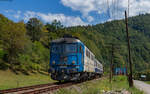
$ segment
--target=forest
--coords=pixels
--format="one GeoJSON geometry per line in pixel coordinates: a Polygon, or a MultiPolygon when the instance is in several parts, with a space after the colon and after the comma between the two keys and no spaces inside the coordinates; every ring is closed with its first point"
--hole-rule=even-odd
{"type": "MultiPolygon", "coordinates": [[[[111,61],[111,45],[114,44],[114,48],[113,67],[125,67],[128,63],[128,51],[127,46],[126,29],[124,20],[116,20],[108,22],[98,24],[94,25],[80,26],[66,27],[62,25],[60,21],[55,20],[51,23],[44,23],[37,18],[30,18],[28,22],[21,21],[19,22],[14,22],[10,20],[6,17],[0,14],[0,69],[5,70],[10,69],[17,73],[18,71],[27,74],[30,72],[41,71],[48,71],[49,67],[50,51],[50,45],[49,45],[52,40],[57,39],[63,37],[63,35],[68,34],[78,37],[95,55],[98,60],[101,61],[104,66],[105,71],[109,71],[109,65],[111,61]]],[[[133,72],[149,71],[150,65],[150,14],[143,14],[133,17],[129,17],[129,33],[131,45],[131,54],[133,66],[133,72]]]]}

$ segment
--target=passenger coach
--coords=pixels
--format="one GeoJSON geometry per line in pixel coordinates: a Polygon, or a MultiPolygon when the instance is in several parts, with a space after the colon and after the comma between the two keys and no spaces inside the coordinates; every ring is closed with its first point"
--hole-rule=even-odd
{"type": "Polygon", "coordinates": [[[95,60],[95,55],[82,43],[79,39],[71,37],[65,37],[55,40],[53,40],[50,45],[50,67],[49,72],[51,73],[51,77],[53,80],[64,81],[71,81],[82,80],[91,79],[97,76],[101,76],[103,73],[103,67],[101,63],[96,59],[95,60]]]}

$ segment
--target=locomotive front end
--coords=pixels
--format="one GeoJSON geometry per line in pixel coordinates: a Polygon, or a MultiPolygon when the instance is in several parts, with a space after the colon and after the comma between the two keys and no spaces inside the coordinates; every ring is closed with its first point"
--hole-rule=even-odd
{"type": "Polygon", "coordinates": [[[51,43],[50,58],[50,68],[49,72],[51,73],[51,78],[54,80],[63,81],[61,80],[68,81],[76,79],[73,77],[77,76],[76,77],[78,76],[77,72],[81,71],[79,59],[81,58],[79,58],[78,49],[78,42],[71,38],[61,38],[63,39],[56,40],[51,43]]]}

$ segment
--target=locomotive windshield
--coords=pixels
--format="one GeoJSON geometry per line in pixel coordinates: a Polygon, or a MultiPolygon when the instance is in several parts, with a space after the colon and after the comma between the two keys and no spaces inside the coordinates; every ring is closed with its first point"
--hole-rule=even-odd
{"type": "Polygon", "coordinates": [[[75,53],[77,50],[77,48],[75,44],[64,44],[64,48],[63,52],[66,53],[75,53]]]}
{"type": "Polygon", "coordinates": [[[51,50],[52,53],[73,53],[77,52],[77,45],[75,44],[65,43],[67,44],[56,44],[52,45],[51,50]]]}
{"type": "Polygon", "coordinates": [[[61,46],[58,44],[54,44],[53,46],[52,44],[51,51],[53,53],[61,53],[61,46]]]}

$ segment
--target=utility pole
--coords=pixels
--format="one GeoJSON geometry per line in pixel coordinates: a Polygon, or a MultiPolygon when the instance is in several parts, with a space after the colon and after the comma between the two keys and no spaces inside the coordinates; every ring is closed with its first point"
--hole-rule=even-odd
{"type": "Polygon", "coordinates": [[[127,36],[128,46],[128,52],[129,58],[128,56],[129,64],[130,72],[128,78],[130,88],[131,87],[133,87],[133,83],[132,74],[132,66],[131,57],[130,44],[130,40],[128,30],[128,21],[127,12],[125,10],[125,15],[126,29],[127,36]]]}
{"type": "Polygon", "coordinates": [[[114,44],[112,44],[111,57],[111,58],[110,71],[110,84],[112,82],[113,72],[113,62],[114,50],[114,44]]]}

